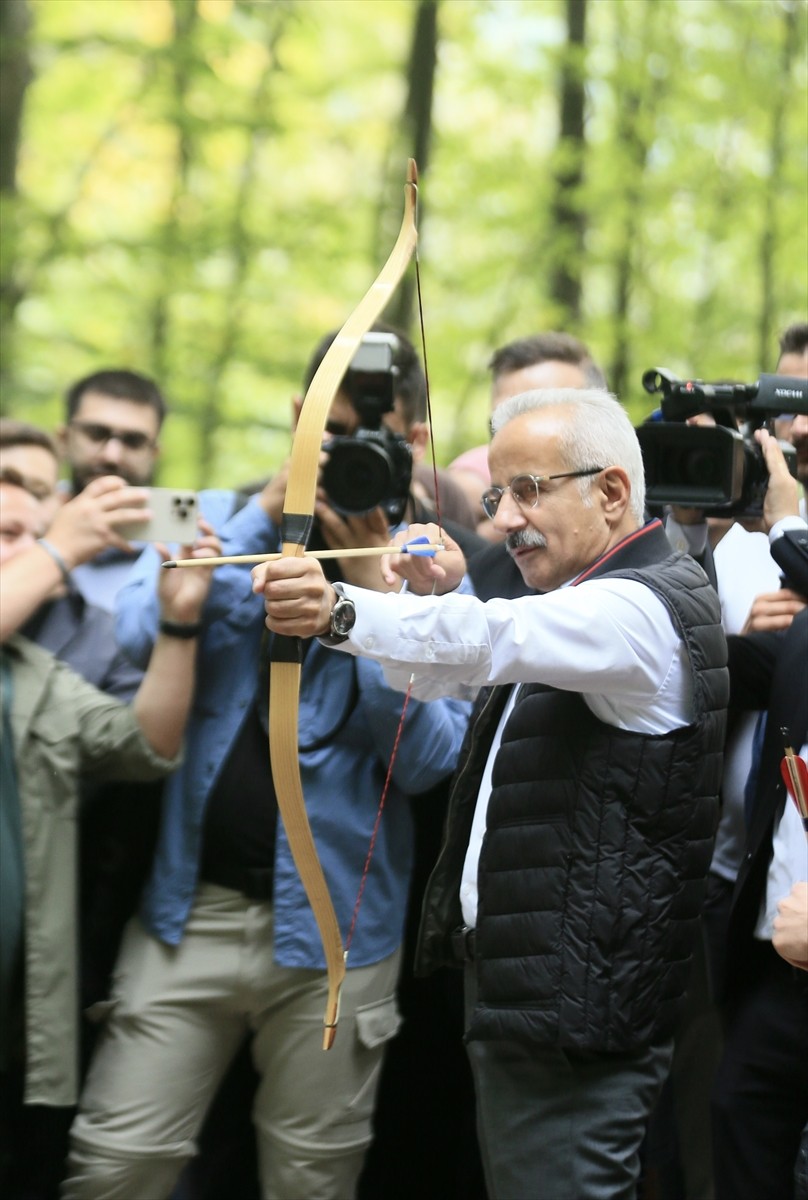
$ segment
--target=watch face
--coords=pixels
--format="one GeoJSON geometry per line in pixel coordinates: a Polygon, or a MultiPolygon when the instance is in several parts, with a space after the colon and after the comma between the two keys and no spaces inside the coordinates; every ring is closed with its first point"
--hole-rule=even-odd
{"type": "Polygon", "coordinates": [[[356,618],[356,611],[353,602],[346,598],[340,598],[334,606],[331,613],[331,632],[337,636],[346,636],[354,626],[356,618]]]}

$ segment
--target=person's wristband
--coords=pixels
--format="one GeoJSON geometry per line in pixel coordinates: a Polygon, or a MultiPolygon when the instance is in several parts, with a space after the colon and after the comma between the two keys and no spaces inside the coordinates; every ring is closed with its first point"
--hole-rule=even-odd
{"type": "Polygon", "coordinates": [[[42,537],[37,539],[37,543],[47,553],[57,566],[61,574],[64,584],[70,584],[70,573],[66,563],[61,553],[48,539],[42,537]]]}
{"type": "Polygon", "coordinates": [[[200,622],[185,623],[162,619],[159,621],[159,632],[170,637],[189,640],[198,636],[202,627],[200,622]]]}

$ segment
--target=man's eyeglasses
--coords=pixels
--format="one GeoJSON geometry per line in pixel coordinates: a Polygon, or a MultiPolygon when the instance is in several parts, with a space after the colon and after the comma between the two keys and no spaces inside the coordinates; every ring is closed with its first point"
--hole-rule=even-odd
{"type": "Polygon", "coordinates": [[[102,424],[75,419],[70,422],[70,426],[96,445],[105,445],[113,439],[119,441],[127,450],[140,451],[154,446],[154,440],[148,434],[138,431],[117,430],[102,424]]]}
{"type": "Polygon", "coordinates": [[[505,488],[492,486],[481,495],[481,503],[484,511],[489,518],[493,519],[505,492],[509,492],[520,508],[534,508],[538,506],[541,494],[540,486],[552,480],[591,476],[603,471],[602,466],[575,471],[541,476],[522,474],[515,476],[505,488]]]}

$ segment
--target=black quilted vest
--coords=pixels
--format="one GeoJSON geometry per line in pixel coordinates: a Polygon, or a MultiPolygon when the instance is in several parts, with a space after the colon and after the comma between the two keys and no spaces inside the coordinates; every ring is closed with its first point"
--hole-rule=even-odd
{"type": "MultiPolygon", "coordinates": [[[[478,1000],[467,1035],[606,1052],[630,1051],[671,1035],[687,982],[689,962],[716,825],[728,685],[726,649],[717,597],[700,568],[687,556],[673,554],[658,521],[622,541],[578,578],[624,577],[640,581],[662,598],[689,653],[696,718],[690,727],[654,736],[623,731],[597,720],[579,695],[538,685],[522,686],[496,759],[480,866],[476,957],[478,1000]]],[[[427,890],[417,965],[421,973],[448,959],[447,938],[461,922],[458,889],[480,778],[509,689],[495,688],[482,698],[451,797],[446,841],[427,890]]]]}

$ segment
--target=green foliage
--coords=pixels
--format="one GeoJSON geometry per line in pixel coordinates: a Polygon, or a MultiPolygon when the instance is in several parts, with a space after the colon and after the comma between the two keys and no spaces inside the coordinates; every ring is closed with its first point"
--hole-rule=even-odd
{"type": "MultiPolygon", "coordinates": [[[[342,323],[381,266],[402,211],[406,147],[398,164],[402,188],[391,212],[386,189],[392,154],[399,155],[415,0],[172,0],[31,0],[33,80],[27,90],[15,198],[4,198],[3,276],[15,298],[4,334],[9,354],[3,409],[54,427],[60,416],[60,396],[71,379],[104,365],[127,365],[158,376],[172,403],[161,479],[177,485],[230,485],[267,473],[287,454],[290,405],[311,350],[323,332],[342,323]]],[[[775,332],[808,310],[806,6],[789,0],[601,0],[588,6],[585,70],[588,106],[583,182],[571,198],[586,216],[582,318],[575,331],[624,379],[623,397],[637,420],[654,407],[638,382],[645,368],[662,364],[683,374],[752,380],[776,361],[775,332]]],[[[558,78],[566,47],[562,0],[465,0],[441,5],[432,155],[422,186],[421,266],[434,422],[441,461],[482,440],[487,412],[487,361],[494,346],[532,331],[570,325],[550,299],[552,172],[558,168],[558,78]]]]}

